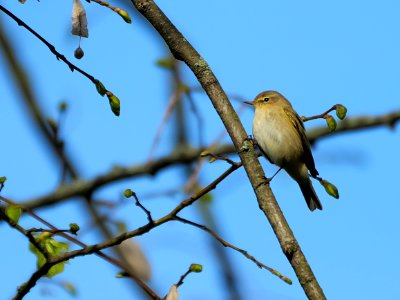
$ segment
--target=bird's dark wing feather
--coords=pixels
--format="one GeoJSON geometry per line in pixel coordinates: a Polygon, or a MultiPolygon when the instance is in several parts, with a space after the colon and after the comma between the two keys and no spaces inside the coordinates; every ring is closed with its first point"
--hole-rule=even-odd
{"type": "Polygon", "coordinates": [[[299,135],[301,137],[301,141],[303,146],[304,154],[304,161],[312,177],[316,177],[319,174],[315,167],[315,163],[312,155],[311,148],[310,144],[306,135],[304,125],[299,115],[292,110],[286,109],[284,109],[285,112],[287,116],[288,116],[299,135]]]}

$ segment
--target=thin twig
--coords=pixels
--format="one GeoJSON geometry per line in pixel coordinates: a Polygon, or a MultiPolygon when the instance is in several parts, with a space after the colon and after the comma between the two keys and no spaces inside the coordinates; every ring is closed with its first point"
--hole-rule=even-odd
{"type": "Polygon", "coordinates": [[[175,215],[174,219],[180,222],[191,225],[205,231],[211,235],[219,242],[225,247],[231,248],[232,249],[240,253],[250,260],[254,262],[259,268],[261,268],[265,269],[269,271],[273,274],[277,276],[284,281],[289,284],[292,284],[292,281],[287,277],[280,274],[280,272],[274,269],[267,266],[259,261],[253,256],[251,255],[246,251],[235,246],[221,238],[216,232],[203,225],[194,222],[180,217],[175,215]]]}
{"type": "Polygon", "coordinates": [[[153,158],[154,153],[159,143],[163,133],[166,125],[173,112],[174,109],[177,104],[181,99],[180,94],[183,92],[178,89],[176,89],[173,93],[168,103],[167,108],[166,108],[161,122],[158,128],[153,141],[150,148],[148,160],[151,161],[153,158]]]}
{"type": "Polygon", "coordinates": [[[148,220],[150,223],[154,223],[154,219],[153,221],[150,211],[145,208],[140,202],[135,192],[132,193],[134,194],[132,194],[135,199],[136,203],[136,206],[138,206],[144,211],[147,216],[148,220]]]}
{"type": "Polygon", "coordinates": [[[71,71],[75,70],[80,73],[86,77],[95,84],[99,81],[93,77],[93,76],[76,66],[68,60],[67,60],[65,56],[57,51],[53,45],[48,42],[48,41],[35,31],[28,25],[8,10],[1,5],[0,6],[0,10],[1,10],[15,21],[16,21],[18,25],[23,27],[31,33],[49,48],[50,51],[55,55],[57,59],[62,61],[67,64],[71,71]]]}
{"type": "Polygon", "coordinates": [[[316,115],[308,117],[302,116],[301,119],[304,123],[305,122],[321,118],[324,118],[326,116],[332,111],[336,110],[338,104],[334,105],[329,109],[325,112],[321,114],[316,115]]]}

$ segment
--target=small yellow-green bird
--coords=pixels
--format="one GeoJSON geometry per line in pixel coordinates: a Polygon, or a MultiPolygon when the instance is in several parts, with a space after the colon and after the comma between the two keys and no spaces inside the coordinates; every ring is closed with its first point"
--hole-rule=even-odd
{"type": "Polygon", "coordinates": [[[316,194],[311,182],[309,173],[315,178],[318,174],[315,164],[302,120],[285,97],[278,92],[274,91],[266,91],[257,95],[253,102],[244,102],[255,107],[255,113],[253,121],[253,134],[260,150],[267,159],[272,163],[284,169],[298,184],[310,210],[318,209],[322,210],[322,206],[316,194]]]}

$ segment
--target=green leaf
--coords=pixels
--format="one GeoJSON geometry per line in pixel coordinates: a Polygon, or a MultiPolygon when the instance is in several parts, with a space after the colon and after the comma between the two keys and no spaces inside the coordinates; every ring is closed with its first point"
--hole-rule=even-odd
{"type": "Polygon", "coordinates": [[[329,115],[325,117],[326,122],[328,127],[331,132],[335,131],[336,129],[337,124],[335,119],[331,116],[329,115]]]}
{"type": "Polygon", "coordinates": [[[169,69],[173,69],[175,66],[176,62],[174,58],[169,58],[163,58],[159,59],[156,61],[156,65],[162,68],[169,69]]]}
{"type": "Polygon", "coordinates": [[[75,223],[70,223],[69,225],[70,229],[70,232],[75,235],[77,234],[77,233],[80,229],[79,225],[75,223]]]}
{"type": "Polygon", "coordinates": [[[127,11],[126,11],[122,9],[118,9],[117,13],[122,17],[125,22],[130,24],[131,22],[132,24],[132,21],[130,16],[127,11]]]}
{"type": "Polygon", "coordinates": [[[200,157],[205,157],[210,155],[210,152],[208,150],[204,150],[200,153],[200,157]]]}
{"type": "Polygon", "coordinates": [[[50,238],[45,241],[46,245],[46,248],[48,248],[49,253],[53,255],[58,255],[68,250],[69,246],[67,243],[58,241],[52,238],[50,238]]]}
{"type": "Polygon", "coordinates": [[[133,192],[131,189],[126,189],[124,192],[124,196],[127,198],[132,197],[134,193],[133,192]]]}
{"type": "Polygon", "coordinates": [[[58,274],[62,273],[64,270],[65,262],[61,262],[51,267],[46,275],[46,277],[50,277],[49,278],[53,277],[58,274]]]}
{"type": "Polygon", "coordinates": [[[6,216],[15,223],[17,224],[19,220],[23,210],[22,210],[21,206],[15,205],[8,205],[7,207],[6,205],[5,212],[6,216]]]}
{"type": "Polygon", "coordinates": [[[331,196],[337,199],[339,199],[339,192],[335,185],[323,179],[321,180],[320,181],[321,185],[324,187],[326,192],[331,196]]]}
{"type": "Polygon", "coordinates": [[[336,114],[339,119],[342,120],[346,117],[347,112],[347,108],[344,106],[340,104],[337,104],[336,107],[336,114]]]}
{"type": "MultiPolygon", "coordinates": [[[[69,246],[67,243],[56,241],[49,232],[44,232],[34,237],[36,241],[41,247],[45,248],[48,253],[55,256],[59,255],[63,253],[68,250],[69,246]]],[[[42,252],[34,245],[30,242],[29,247],[30,251],[36,256],[37,260],[37,267],[40,268],[46,263],[46,259],[42,252]]],[[[64,268],[65,262],[61,262],[51,267],[46,275],[48,277],[52,277],[58,274],[63,272],[64,268]]]]}
{"type": "Polygon", "coordinates": [[[190,270],[192,272],[198,273],[202,272],[202,265],[200,264],[191,264],[190,267],[189,271],[190,270]]]}
{"type": "Polygon", "coordinates": [[[98,93],[102,96],[104,96],[106,94],[107,90],[103,84],[98,80],[96,78],[95,82],[96,88],[98,93]]]}
{"type": "Polygon", "coordinates": [[[6,182],[7,178],[6,176],[1,176],[0,179],[0,184],[4,184],[6,182]]]}
{"type": "Polygon", "coordinates": [[[218,159],[215,157],[210,157],[209,162],[210,163],[212,163],[216,161],[218,159]]]}
{"type": "Polygon", "coordinates": [[[119,98],[112,93],[111,92],[107,92],[107,96],[109,100],[110,106],[113,113],[117,116],[121,115],[120,114],[120,102],[119,98]]]}

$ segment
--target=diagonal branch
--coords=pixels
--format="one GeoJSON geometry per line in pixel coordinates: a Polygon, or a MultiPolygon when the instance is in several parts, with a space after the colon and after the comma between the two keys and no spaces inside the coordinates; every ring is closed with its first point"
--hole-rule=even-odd
{"type": "Polygon", "coordinates": [[[251,255],[246,251],[231,244],[220,237],[217,233],[205,226],[186,219],[182,218],[178,216],[175,216],[174,219],[183,223],[188,224],[201,229],[201,230],[205,231],[211,235],[221,244],[225,247],[231,248],[232,249],[240,253],[253,262],[260,268],[261,268],[265,269],[269,271],[273,274],[277,276],[284,281],[289,284],[292,284],[292,281],[287,277],[280,274],[280,272],[258,261],[255,257],[251,255]]]}
{"type": "Polygon", "coordinates": [[[213,105],[225,126],[240,156],[242,162],[255,192],[260,207],[268,219],[280,243],[282,249],[295,271],[300,283],[309,299],[325,299],[324,294],[309,265],[282,212],[269,186],[265,184],[260,185],[261,179],[265,175],[258,160],[252,143],[247,139],[247,135],[237,115],[230,102],[208,64],[192,46],[154,2],[150,0],[132,0],[133,4],[138,10],[152,25],[159,33],[166,42],[175,58],[184,61],[192,71],[208,95],[213,105]]]}

